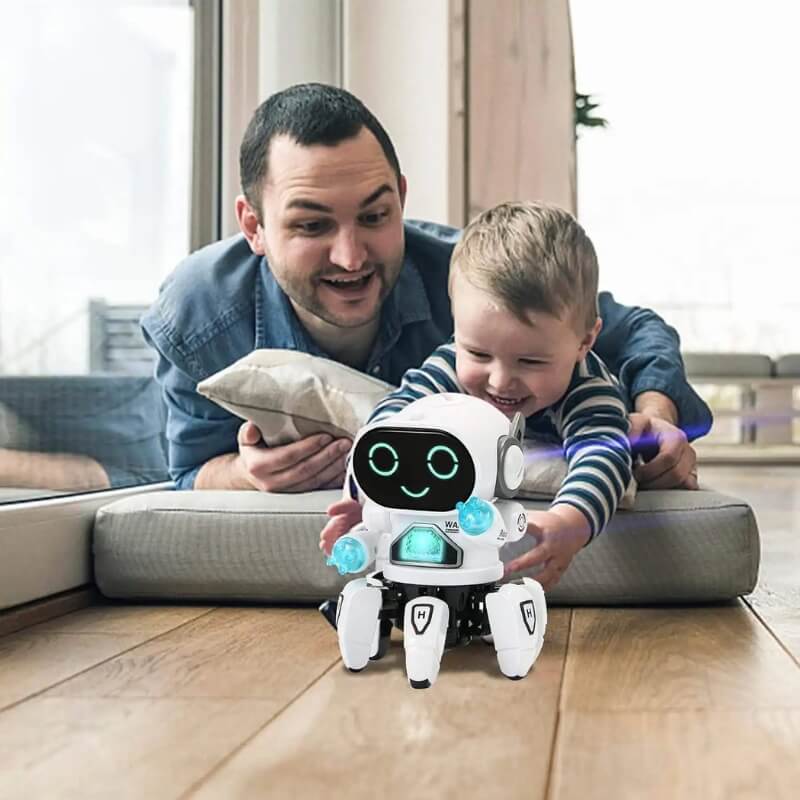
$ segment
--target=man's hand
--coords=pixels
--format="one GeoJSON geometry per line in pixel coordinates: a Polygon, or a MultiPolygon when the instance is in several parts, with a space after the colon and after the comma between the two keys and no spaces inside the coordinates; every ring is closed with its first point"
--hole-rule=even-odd
{"type": "Polygon", "coordinates": [[[221,455],[211,459],[202,466],[194,481],[194,489],[255,490],[271,492],[301,492],[323,489],[340,488],[344,482],[346,458],[352,443],[348,438],[333,439],[329,434],[313,435],[287,445],[268,447],[263,443],[259,428],[251,422],[246,422],[239,428],[238,437],[239,452],[221,455]]]}
{"type": "Polygon", "coordinates": [[[684,432],[671,423],[657,417],[635,412],[630,414],[630,424],[629,437],[635,464],[636,456],[641,455],[645,463],[635,466],[634,475],[641,489],[658,489],[681,488],[694,490],[698,488],[696,452],[689,442],[684,432]]]}
{"type": "Polygon", "coordinates": [[[586,545],[591,535],[588,522],[583,514],[577,508],[563,504],[555,506],[547,511],[527,511],[528,524],[527,533],[538,541],[536,546],[526,553],[505,565],[505,576],[539,565],[543,568],[534,576],[546,592],[552,589],[557,583],[575,555],[586,545]]]}
{"type": "Polygon", "coordinates": [[[245,422],[239,429],[238,435],[240,471],[245,480],[255,489],[268,492],[301,492],[342,487],[345,475],[346,457],[352,444],[349,438],[334,439],[328,434],[310,436],[287,445],[268,447],[263,442],[259,428],[251,422],[245,422]]]}
{"type": "Polygon", "coordinates": [[[337,539],[346,534],[362,520],[362,506],[355,500],[347,498],[336,502],[327,509],[329,519],[320,535],[319,547],[326,555],[330,555],[333,546],[337,539]]]}

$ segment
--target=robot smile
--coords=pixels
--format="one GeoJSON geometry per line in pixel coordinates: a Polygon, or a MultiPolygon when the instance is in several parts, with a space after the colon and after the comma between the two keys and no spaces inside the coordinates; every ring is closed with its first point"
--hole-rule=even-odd
{"type": "Polygon", "coordinates": [[[415,499],[418,499],[425,496],[430,490],[430,486],[425,487],[422,491],[418,492],[413,492],[405,487],[405,485],[401,485],[401,490],[407,495],[415,499]]]}

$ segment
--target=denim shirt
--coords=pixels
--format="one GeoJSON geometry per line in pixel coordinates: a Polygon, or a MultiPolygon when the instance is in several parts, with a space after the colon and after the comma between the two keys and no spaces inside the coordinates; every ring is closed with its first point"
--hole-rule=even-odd
{"type": "MultiPolygon", "coordinates": [[[[196,392],[196,384],[256,349],[278,348],[327,355],[309,336],[271,272],[266,258],[253,254],[244,236],[238,235],[203,248],[187,257],[163,283],[156,301],[140,320],[146,341],[157,351],[156,373],[167,407],[166,433],[170,475],[179,488],[191,489],[202,465],[216,456],[236,451],[239,419],[196,392]]],[[[364,371],[397,386],[405,370],[417,366],[454,332],[447,288],[450,255],[460,233],[457,229],[421,222],[405,222],[405,257],[398,280],[382,307],[377,337],[364,371]]],[[[668,395],[678,408],[681,425],[692,439],[709,431],[711,420],[710,410],[686,382],[677,333],[650,310],[618,305],[608,293],[600,293],[600,310],[605,324],[594,348],[619,378],[632,408],[632,397],[652,389],[668,395]]]]}

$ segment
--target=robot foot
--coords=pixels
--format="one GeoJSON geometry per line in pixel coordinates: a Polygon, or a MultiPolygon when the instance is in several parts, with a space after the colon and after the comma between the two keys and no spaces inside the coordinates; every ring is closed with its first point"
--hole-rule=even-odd
{"type": "Polygon", "coordinates": [[[406,671],[410,685],[414,688],[428,688],[434,684],[438,675],[442,655],[446,638],[449,618],[449,610],[446,602],[438,598],[429,596],[420,596],[405,605],[404,620],[404,645],[406,657],[406,671]]]}
{"type": "Polygon", "coordinates": [[[541,651],[547,622],[547,610],[541,584],[528,578],[523,578],[523,584],[505,584],[498,590],[486,595],[486,607],[500,669],[505,676],[514,679],[522,678],[527,674],[541,651]]]}
{"type": "Polygon", "coordinates": [[[368,584],[366,578],[358,578],[346,584],[339,598],[335,619],[341,655],[345,666],[351,671],[359,671],[367,665],[371,656],[380,651],[380,622],[379,617],[382,601],[382,593],[380,588],[368,584]]]}

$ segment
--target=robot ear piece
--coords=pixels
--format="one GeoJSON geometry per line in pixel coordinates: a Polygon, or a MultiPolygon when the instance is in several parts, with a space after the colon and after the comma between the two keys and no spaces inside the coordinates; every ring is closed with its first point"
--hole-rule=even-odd
{"type": "Polygon", "coordinates": [[[521,413],[517,412],[513,417],[510,428],[509,436],[515,439],[521,443],[523,440],[525,428],[525,419],[521,413]]]}
{"type": "Polygon", "coordinates": [[[510,436],[502,436],[498,441],[498,462],[497,477],[495,489],[495,497],[513,498],[521,486],[524,476],[524,455],[521,443],[518,439],[510,436]]]}

